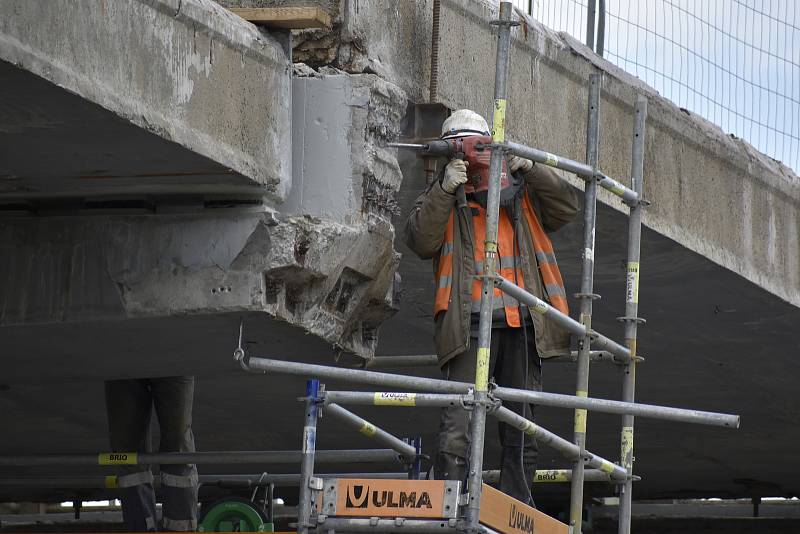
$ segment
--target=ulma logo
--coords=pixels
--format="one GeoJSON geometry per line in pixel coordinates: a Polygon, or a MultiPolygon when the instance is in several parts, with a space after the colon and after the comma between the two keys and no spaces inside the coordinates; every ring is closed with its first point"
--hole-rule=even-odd
{"type": "Polygon", "coordinates": [[[348,486],[345,506],[348,508],[368,508],[370,505],[377,508],[432,508],[432,505],[429,493],[426,491],[419,492],[415,491],[407,492],[403,491],[381,490],[370,490],[370,486],[359,485],[355,485],[348,486]]]}
{"type": "Polygon", "coordinates": [[[521,531],[530,534],[534,534],[534,518],[523,510],[517,510],[516,505],[512,504],[509,513],[508,526],[513,529],[521,531]]]}
{"type": "Polygon", "coordinates": [[[369,486],[357,485],[352,485],[347,488],[346,508],[366,508],[368,504],[369,486]]]}

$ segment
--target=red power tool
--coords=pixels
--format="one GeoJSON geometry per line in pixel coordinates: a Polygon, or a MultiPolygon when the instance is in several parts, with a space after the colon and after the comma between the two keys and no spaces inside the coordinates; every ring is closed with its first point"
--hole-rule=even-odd
{"type": "MultiPolygon", "coordinates": [[[[458,188],[457,193],[459,207],[467,207],[466,193],[474,194],[476,197],[485,196],[489,186],[491,150],[492,137],[488,136],[469,136],[442,140],[434,140],[424,144],[388,143],[390,147],[418,150],[421,155],[442,156],[463,160],[468,163],[467,172],[468,180],[466,184],[458,188]]],[[[508,190],[511,184],[508,177],[507,164],[504,157],[502,164],[501,175],[501,190],[508,190]]]]}

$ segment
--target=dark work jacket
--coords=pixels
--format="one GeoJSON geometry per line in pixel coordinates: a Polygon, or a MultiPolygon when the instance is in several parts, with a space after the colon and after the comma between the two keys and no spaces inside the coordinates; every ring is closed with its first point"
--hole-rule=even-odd
{"type": "MultiPolygon", "coordinates": [[[[457,209],[455,195],[444,192],[437,180],[418,197],[404,227],[404,241],[422,259],[434,259],[434,274],[438,270],[439,253],[443,242],[445,229],[452,209],[456,208],[456,218],[454,226],[453,277],[450,306],[436,318],[434,339],[440,366],[468,349],[470,342],[471,287],[475,275],[474,236],[471,209],[457,209]]],[[[542,225],[547,232],[553,232],[573,219],[578,211],[577,196],[572,188],[549,168],[542,165],[535,165],[525,176],[526,188],[542,225]]],[[[545,358],[569,354],[569,333],[531,310],[531,321],[534,327],[536,346],[540,357],[545,358]]],[[[521,250],[523,278],[526,290],[540,298],[544,298],[530,230],[523,217],[520,227],[519,245],[521,250]]]]}

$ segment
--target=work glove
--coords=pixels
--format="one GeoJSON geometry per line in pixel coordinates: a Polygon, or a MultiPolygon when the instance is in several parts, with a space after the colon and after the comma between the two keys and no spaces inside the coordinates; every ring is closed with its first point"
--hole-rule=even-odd
{"type": "Polygon", "coordinates": [[[513,173],[519,170],[524,174],[531,170],[534,164],[533,161],[513,155],[508,163],[510,172],[513,173]]]}
{"type": "Polygon", "coordinates": [[[464,185],[467,181],[467,170],[468,162],[460,159],[452,159],[446,166],[441,186],[444,191],[450,194],[454,194],[459,186],[464,185]]]}

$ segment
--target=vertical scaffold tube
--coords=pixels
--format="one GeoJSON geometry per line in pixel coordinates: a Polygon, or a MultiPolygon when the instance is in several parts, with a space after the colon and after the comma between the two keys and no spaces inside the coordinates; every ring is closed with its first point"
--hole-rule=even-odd
{"type": "MultiPolygon", "coordinates": [[[[630,209],[628,241],[626,286],[624,328],[626,346],[630,349],[631,359],[623,368],[622,401],[633,402],[635,398],[635,380],[637,341],[637,329],[640,321],[638,317],[638,298],[642,210],[644,206],[640,203],[630,209]]],[[[634,124],[634,134],[631,165],[632,187],[641,197],[643,186],[643,168],[645,141],[645,131],[647,112],[647,99],[639,94],[635,103],[634,124]]],[[[634,417],[630,415],[623,415],[620,443],[620,465],[627,470],[629,476],[633,474],[634,417]]],[[[632,483],[630,479],[620,486],[620,499],[618,533],[623,534],[630,534],[632,498],[632,483]]]]}
{"type": "Polygon", "coordinates": [[[470,425],[471,443],[468,482],[469,499],[466,518],[468,531],[477,532],[479,528],[480,503],[482,486],[483,454],[488,393],[488,378],[490,358],[491,332],[494,286],[493,280],[496,270],[500,185],[504,148],[501,144],[505,142],[506,98],[506,87],[510,50],[510,35],[512,4],[504,1],[500,3],[498,26],[495,85],[492,126],[492,138],[493,144],[490,162],[490,178],[487,203],[484,272],[481,300],[475,383],[475,401],[470,425]]]}
{"type": "MultiPolygon", "coordinates": [[[[584,201],[584,242],[581,289],[579,294],[581,306],[580,311],[580,321],[589,332],[592,327],[592,305],[594,297],[593,288],[595,244],[597,179],[586,181],[584,201]]],[[[580,448],[581,456],[574,464],[571,485],[570,524],[573,534],[580,534],[582,529],[583,492],[584,478],[584,457],[586,441],[587,410],[576,409],[574,420],[574,442],[580,448]]],[[[590,76],[587,130],[587,163],[596,171],[598,163],[600,90],[603,75],[595,73],[590,76]]],[[[588,334],[582,338],[578,358],[576,396],[588,397],[588,390],[591,340],[588,334]]]]}
{"type": "Polygon", "coordinates": [[[315,505],[314,500],[314,494],[311,485],[314,474],[314,463],[316,444],[316,434],[318,418],[318,404],[320,384],[318,380],[307,380],[306,392],[304,424],[301,449],[302,453],[298,507],[297,534],[308,534],[311,524],[311,515],[315,505]]]}

